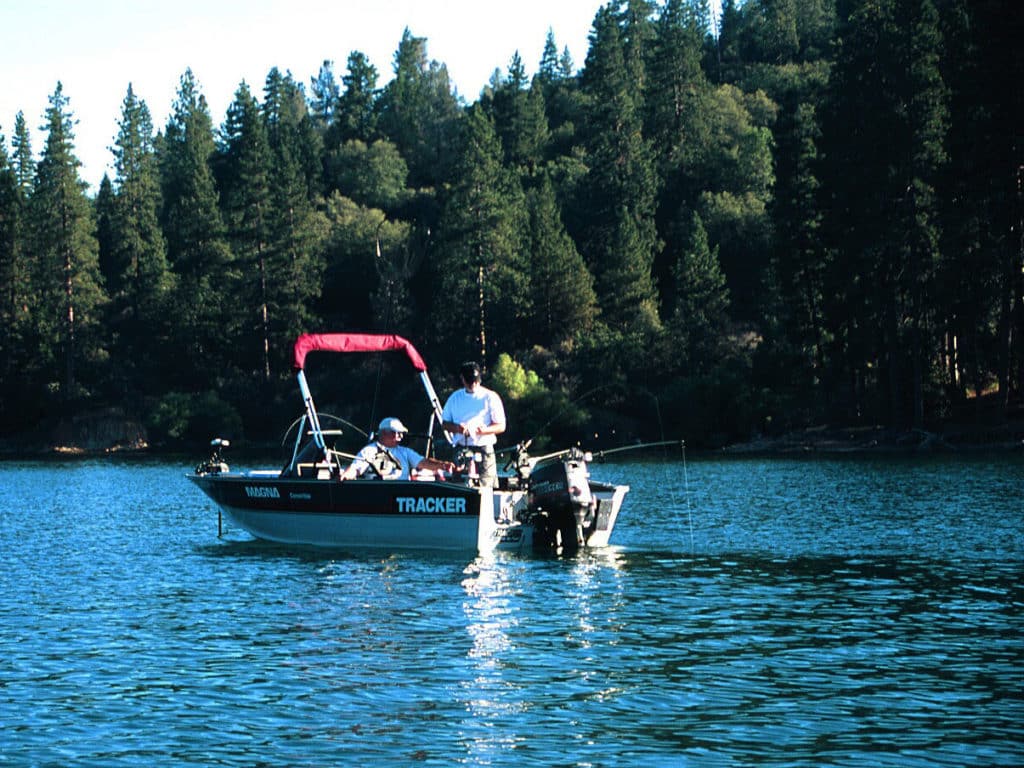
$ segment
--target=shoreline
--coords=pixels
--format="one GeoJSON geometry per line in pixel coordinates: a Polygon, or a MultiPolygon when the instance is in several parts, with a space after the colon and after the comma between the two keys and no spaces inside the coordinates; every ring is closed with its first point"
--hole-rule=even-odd
{"type": "Polygon", "coordinates": [[[916,429],[899,430],[880,426],[847,428],[819,426],[770,437],[766,436],[722,447],[716,452],[731,455],[768,455],[819,454],[823,455],[963,453],[1024,451],[1024,423],[1008,424],[994,426],[947,427],[939,431],[916,429]]]}

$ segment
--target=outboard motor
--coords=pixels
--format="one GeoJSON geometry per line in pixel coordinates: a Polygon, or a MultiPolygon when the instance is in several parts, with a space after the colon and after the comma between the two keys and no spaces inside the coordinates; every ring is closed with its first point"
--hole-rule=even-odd
{"type": "Polygon", "coordinates": [[[533,468],[529,478],[530,508],[534,513],[535,535],[538,541],[554,548],[561,546],[564,552],[573,552],[585,544],[596,523],[597,503],[590,489],[587,462],[591,457],[575,446],[566,454],[550,459],[539,461],[533,468]]]}

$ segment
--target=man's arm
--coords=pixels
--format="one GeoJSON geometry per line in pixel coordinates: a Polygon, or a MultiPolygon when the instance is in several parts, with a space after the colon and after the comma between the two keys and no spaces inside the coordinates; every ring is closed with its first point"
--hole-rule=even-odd
{"type": "Polygon", "coordinates": [[[416,470],[422,470],[435,471],[442,470],[449,473],[454,471],[455,467],[454,462],[441,460],[431,457],[425,457],[416,464],[416,470]]]}

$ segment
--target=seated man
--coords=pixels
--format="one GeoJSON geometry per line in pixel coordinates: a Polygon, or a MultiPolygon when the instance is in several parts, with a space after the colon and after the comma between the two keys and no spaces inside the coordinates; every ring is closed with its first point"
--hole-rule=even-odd
{"type": "Polygon", "coordinates": [[[398,418],[389,417],[382,420],[378,428],[376,439],[361,449],[354,459],[341,476],[341,480],[353,479],[362,475],[371,468],[384,479],[393,480],[398,479],[409,480],[412,469],[436,471],[441,470],[452,472],[455,468],[453,463],[423,456],[411,448],[398,445],[408,430],[398,418]]]}

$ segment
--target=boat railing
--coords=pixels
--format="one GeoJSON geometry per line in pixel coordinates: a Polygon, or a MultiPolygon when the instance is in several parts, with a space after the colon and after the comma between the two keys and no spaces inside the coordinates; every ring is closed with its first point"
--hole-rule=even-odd
{"type": "Polygon", "coordinates": [[[319,461],[311,462],[305,462],[299,461],[294,464],[296,476],[301,478],[312,477],[319,479],[328,479],[339,476],[344,470],[345,466],[357,457],[353,454],[347,453],[327,448],[325,458],[319,461]]]}

